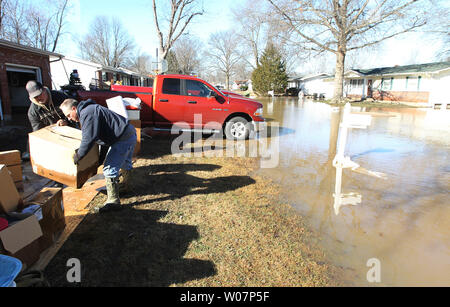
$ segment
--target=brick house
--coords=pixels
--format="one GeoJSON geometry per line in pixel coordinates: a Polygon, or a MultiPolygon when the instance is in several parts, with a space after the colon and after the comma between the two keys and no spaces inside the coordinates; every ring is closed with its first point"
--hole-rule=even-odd
{"type": "Polygon", "coordinates": [[[30,80],[38,80],[45,86],[52,89],[52,83],[50,73],[50,56],[58,58],[64,57],[56,53],[49,52],[34,48],[17,44],[0,39],[0,109],[0,120],[11,120],[14,115],[21,117],[25,116],[30,103],[25,87],[26,83],[30,80]]]}
{"type": "Polygon", "coordinates": [[[450,62],[438,62],[432,63],[367,69],[352,69],[346,72],[344,76],[344,91],[347,97],[352,98],[373,98],[377,100],[396,101],[419,103],[430,106],[442,104],[449,104],[450,97],[447,90],[450,80],[450,62]]]}

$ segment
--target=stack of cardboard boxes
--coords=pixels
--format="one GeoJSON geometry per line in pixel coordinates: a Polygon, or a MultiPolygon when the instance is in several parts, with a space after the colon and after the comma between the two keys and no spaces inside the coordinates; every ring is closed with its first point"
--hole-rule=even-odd
{"type": "MultiPolygon", "coordinates": [[[[20,152],[18,151],[0,153],[0,253],[20,259],[25,266],[30,266],[39,260],[41,253],[50,247],[56,240],[66,225],[64,211],[62,188],[44,188],[25,203],[17,189],[23,187],[20,152]]],[[[30,156],[33,172],[37,174],[76,189],[81,188],[86,181],[97,173],[99,154],[98,146],[94,146],[76,166],[73,161],[73,154],[81,145],[82,134],[80,130],[69,127],[60,127],[53,125],[29,134],[29,140],[30,156]]],[[[129,122],[136,128],[138,136],[138,142],[135,149],[135,155],[140,151],[140,139],[141,123],[138,118],[129,122]]]]}
{"type": "Polygon", "coordinates": [[[0,166],[0,218],[7,221],[7,227],[0,231],[0,253],[20,259],[24,265],[30,266],[39,260],[41,253],[53,244],[58,234],[65,228],[65,220],[62,193],[62,188],[45,188],[38,193],[30,202],[24,203],[5,164],[0,166]]]}
{"type": "Polygon", "coordinates": [[[21,156],[20,151],[16,150],[2,152],[0,152],[0,164],[2,164],[6,165],[13,179],[15,185],[18,190],[23,190],[22,172],[21,163],[21,156]]]}
{"type": "Polygon", "coordinates": [[[139,155],[141,148],[141,121],[139,120],[130,120],[129,123],[134,126],[136,130],[137,140],[134,150],[133,155],[133,157],[135,157],[139,155]]]}
{"type": "MultiPolygon", "coordinates": [[[[26,265],[30,266],[39,260],[41,253],[52,246],[66,225],[64,211],[62,188],[53,188],[45,187],[24,202],[17,189],[22,183],[20,151],[0,153],[0,216],[2,228],[0,230],[0,253],[18,258],[26,265]],[[19,169],[21,174],[14,175],[19,169]]],[[[74,188],[80,188],[90,178],[96,174],[98,165],[98,147],[94,146],[85,158],[75,165],[72,158],[75,150],[79,148],[81,141],[81,131],[70,127],[50,126],[29,134],[30,158],[34,173],[74,188]]]]}

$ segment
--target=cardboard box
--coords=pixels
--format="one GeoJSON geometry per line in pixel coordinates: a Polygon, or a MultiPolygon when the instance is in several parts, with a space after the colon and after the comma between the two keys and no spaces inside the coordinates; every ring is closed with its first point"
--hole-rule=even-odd
{"type": "Polygon", "coordinates": [[[4,164],[8,166],[11,165],[16,165],[21,164],[21,158],[20,151],[16,150],[12,150],[14,151],[6,151],[0,152],[0,164],[4,164]]]}
{"type": "Polygon", "coordinates": [[[41,250],[39,244],[39,240],[43,234],[40,226],[37,217],[34,215],[23,220],[16,222],[0,232],[0,238],[1,244],[0,249],[0,253],[15,257],[19,259],[24,263],[30,266],[37,261],[40,257],[41,250]]]}
{"type": "Polygon", "coordinates": [[[133,156],[137,156],[139,153],[141,149],[141,121],[139,120],[130,120],[129,123],[135,127],[136,131],[137,138],[137,142],[134,151],[133,156]]]}
{"type": "Polygon", "coordinates": [[[0,213],[7,213],[13,211],[15,211],[23,205],[23,201],[18,192],[12,178],[6,165],[0,165],[0,213]]]}
{"type": "Polygon", "coordinates": [[[140,120],[140,110],[128,109],[125,111],[127,112],[128,120],[131,121],[136,120],[140,120]]]}
{"type": "Polygon", "coordinates": [[[55,242],[59,233],[64,229],[66,225],[63,202],[63,197],[62,188],[44,188],[29,202],[35,204],[39,204],[41,207],[42,218],[39,221],[43,234],[45,240],[44,245],[50,245],[55,242]]]}
{"type": "Polygon", "coordinates": [[[60,127],[53,125],[29,134],[30,159],[31,161],[33,172],[37,174],[74,188],[81,188],[86,181],[97,173],[99,150],[96,144],[92,147],[88,154],[75,166],[73,159],[74,152],[78,149],[81,143],[82,135],[81,130],[66,126],[60,127]]]}
{"type": "Polygon", "coordinates": [[[23,188],[22,171],[21,163],[22,163],[20,151],[16,150],[12,150],[14,151],[8,151],[0,152],[0,164],[5,164],[8,168],[10,172],[14,182],[17,188],[23,188]]]}

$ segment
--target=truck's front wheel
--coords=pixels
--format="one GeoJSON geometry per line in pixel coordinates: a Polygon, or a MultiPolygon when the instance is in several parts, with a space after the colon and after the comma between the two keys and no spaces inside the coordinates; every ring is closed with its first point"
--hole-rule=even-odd
{"type": "Polygon", "coordinates": [[[248,138],[250,134],[251,128],[250,122],[248,122],[245,118],[241,117],[234,117],[227,122],[224,130],[226,138],[232,140],[244,140],[248,138]]]}

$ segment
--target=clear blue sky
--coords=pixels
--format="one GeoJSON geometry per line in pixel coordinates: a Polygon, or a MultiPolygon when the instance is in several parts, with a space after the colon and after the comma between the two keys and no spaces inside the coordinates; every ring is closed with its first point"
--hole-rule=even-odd
{"type": "MultiPolygon", "coordinates": [[[[72,14],[69,18],[69,23],[66,29],[72,33],[74,37],[82,38],[89,30],[90,25],[96,16],[111,16],[118,17],[122,22],[125,29],[132,35],[141,51],[148,53],[154,58],[158,43],[158,39],[156,35],[153,17],[152,0],[130,0],[126,1],[116,0],[75,0],[73,4],[72,14]]],[[[189,28],[189,33],[198,37],[205,42],[212,32],[229,29],[233,26],[231,25],[232,15],[229,9],[234,5],[242,2],[242,0],[203,0],[203,6],[205,11],[204,15],[195,17],[189,28]]],[[[64,39],[64,43],[59,46],[62,53],[68,56],[79,56],[77,45],[74,43],[75,39],[67,35],[64,39]]],[[[168,2],[159,0],[160,5],[168,2]]]]}
{"type": "MultiPolygon", "coordinates": [[[[158,41],[154,25],[151,0],[72,0],[73,7],[66,30],[72,33],[72,36],[66,35],[59,46],[59,52],[67,56],[80,57],[80,52],[74,38],[82,38],[89,30],[90,25],[96,16],[104,15],[118,17],[122,22],[125,28],[134,39],[140,51],[150,54],[154,59],[158,41]]],[[[376,50],[365,50],[359,53],[361,68],[400,65],[415,63],[422,63],[434,61],[434,55],[442,43],[433,40],[425,41],[418,38],[416,34],[410,34],[406,36],[395,38],[385,42],[376,50]]],[[[206,13],[202,16],[197,16],[189,28],[189,33],[198,37],[206,44],[210,34],[217,31],[231,29],[233,26],[231,8],[243,3],[245,0],[203,0],[203,6],[206,13]]],[[[310,66],[317,66],[316,59],[312,59],[293,70],[301,71],[310,66]]],[[[325,69],[335,66],[333,55],[329,54],[325,69]]],[[[166,0],[156,0],[160,4],[167,3],[166,0]]],[[[44,2],[49,0],[37,0],[44,2]]]]}

